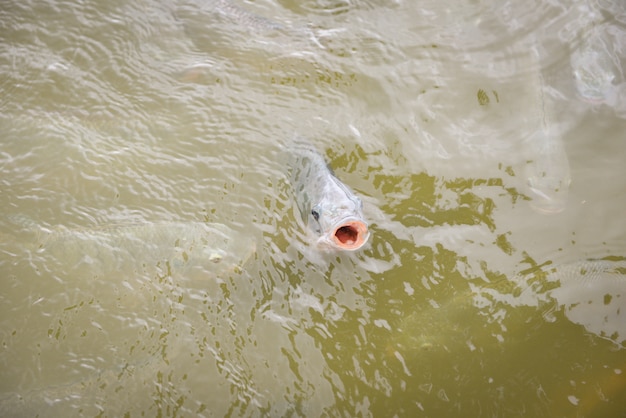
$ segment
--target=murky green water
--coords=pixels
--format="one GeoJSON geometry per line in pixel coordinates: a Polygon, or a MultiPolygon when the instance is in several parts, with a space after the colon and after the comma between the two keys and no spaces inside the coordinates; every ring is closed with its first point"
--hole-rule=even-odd
{"type": "Polygon", "coordinates": [[[595,417],[624,416],[626,405],[626,179],[624,168],[626,153],[626,7],[619,1],[412,2],[408,1],[119,1],[81,2],[52,0],[4,2],[0,10],[0,279],[0,416],[402,416],[595,417]],[[288,182],[280,148],[296,133],[306,135],[324,154],[339,178],[361,195],[372,235],[365,249],[352,254],[320,254],[308,244],[288,182]]]}

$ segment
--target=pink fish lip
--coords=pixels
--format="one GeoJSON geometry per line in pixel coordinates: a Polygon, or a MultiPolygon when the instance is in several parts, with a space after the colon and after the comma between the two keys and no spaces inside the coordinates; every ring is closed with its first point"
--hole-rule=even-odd
{"type": "Polygon", "coordinates": [[[367,242],[369,235],[367,224],[361,220],[355,219],[349,219],[336,224],[329,237],[329,241],[337,248],[343,250],[356,250],[362,247],[367,242]]]}

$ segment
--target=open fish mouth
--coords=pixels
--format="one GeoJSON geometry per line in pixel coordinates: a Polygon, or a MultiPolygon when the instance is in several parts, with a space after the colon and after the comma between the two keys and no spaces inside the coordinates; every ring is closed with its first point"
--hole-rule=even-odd
{"type": "Polygon", "coordinates": [[[356,220],[345,220],[339,223],[334,227],[329,235],[328,240],[336,247],[345,250],[356,250],[363,246],[366,243],[369,236],[368,228],[366,223],[360,220],[356,220]]]}

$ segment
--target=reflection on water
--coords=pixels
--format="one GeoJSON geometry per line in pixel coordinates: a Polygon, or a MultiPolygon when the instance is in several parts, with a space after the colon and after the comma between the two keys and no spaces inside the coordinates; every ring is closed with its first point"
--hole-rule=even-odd
{"type": "Polygon", "coordinates": [[[496,5],[460,2],[301,1],[161,1],[81,3],[50,0],[5,3],[2,16],[0,127],[0,269],[2,276],[0,299],[0,415],[5,416],[420,416],[616,416],[626,409],[625,319],[626,263],[623,157],[626,9],[617,1],[506,2],[496,5]],[[308,136],[339,177],[362,197],[373,238],[360,250],[350,254],[318,254],[300,229],[297,209],[280,151],[295,132],[308,136]]]}
{"type": "Polygon", "coordinates": [[[105,277],[113,274],[120,275],[137,273],[155,266],[160,267],[159,274],[174,274],[191,277],[194,267],[210,267],[211,273],[216,274],[239,271],[254,249],[252,237],[236,232],[221,224],[170,222],[109,226],[94,228],[70,229],[60,226],[50,229],[41,228],[29,219],[24,220],[14,215],[11,220],[27,228],[15,235],[21,236],[32,233],[37,239],[33,242],[23,244],[32,246],[27,257],[34,263],[42,265],[36,269],[40,271],[50,270],[51,275],[74,276],[79,278],[96,277],[105,277]]]}
{"type": "Polygon", "coordinates": [[[541,127],[529,140],[529,146],[535,153],[534,158],[528,162],[526,168],[529,190],[533,195],[532,206],[538,210],[548,213],[557,213],[563,211],[566,207],[568,194],[571,180],[569,162],[564,146],[560,138],[552,136],[541,127]]]}
{"type": "Polygon", "coordinates": [[[581,98],[594,104],[606,103],[612,106],[619,106],[618,99],[619,90],[624,88],[625,79],[623,69],[624,46],[622,39],[613,39],[617,36],[621,38],[623,33],[609,23],[591,27],[578,48],[572,53],[571,63],[577,91],[581,98]],[[614,51],[620,53],[617,56],[614,51]]]}
{"type": "Polygon", "coordinates": [[[592,260],[556,267],[548,276],[549,280],[557,283],[558,287],[551,292],[551,296],[561,305],[565,307],[565,314],[571,321],[582,325],[590,332],[618,343],[625,341],[626,329],[626,322],[623,311],[624,285],[624,276],[626,272],[626,266],[624,257],[616,256],[597,260],[592,260]]]}

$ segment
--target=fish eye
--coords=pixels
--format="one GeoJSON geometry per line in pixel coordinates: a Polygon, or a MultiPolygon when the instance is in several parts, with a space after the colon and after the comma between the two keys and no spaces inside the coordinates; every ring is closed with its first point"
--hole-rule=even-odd
{"type": "Polygon", "coordinates": [[[312,209],[311,214],[315,220],[316,221],[320,220],[319,219],[319,211],[315,209],[312,209]]]}

